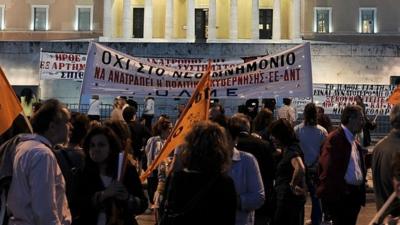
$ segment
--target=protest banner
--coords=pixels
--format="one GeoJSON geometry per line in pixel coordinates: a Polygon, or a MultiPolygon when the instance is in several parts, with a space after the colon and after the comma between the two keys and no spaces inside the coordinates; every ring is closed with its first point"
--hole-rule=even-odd
{"type": "Polygon", "coordinates": [[[162,149],[148,168],[141,177],[141,180],[144,181],[159,164],[168,157],[173,150],[184,142],[184,139],[186,135],[190,130],[193,125],[197,122],[208,119],[208,114],[210,102],[210,70],[204,74],[201,80],[198,84],[194,92],[181,116],[171,132],[164,145],[162,149]]]}
{"type": "MultiPolygon", "coordinates": [[[[361,96],[366,107],[366,115],[389,115],[392,106],[387,101],[388,97],[390,96],[395,86],[387,85],[356,84],[313,84],[313,95],[314,103],[324,108],[326,114],[335,114],[340,115],[347,104],[355,104],[355,96],[361,96]]],[[[295,98],[292,103],[297,107],[297,111],[301,113],[307,103],[311,102],[311,98],[295,98]]]]}
{"type": "Polygon", "coordinates": [[[86,62],[86,55],[84,54],[64,53],[60,53],[40,52],[40,61],[39,72],[40,80],[51,80],[58,79],[73,80],[82,81],[84,73],[86,62]]]}
{"type": "MultiPolygon", "coordinates": [[[[115,96],[120,95],[144,97],[149,95],[157,97],[177,97],[188,98],[205,72],[193,69],[186,71],[158,65],[153,63],[147,63],[139,59],[114,50],[96,43],[91,43],[88,50],[86,67],[82,89],[82,95],[98,94],[115,96]]],[[[261,57],[254,60],[220,69],[212,64],[211,80],[212,85],[211,98],[251,98],[274,97],[312,97],[312,81],[310,47],[309,42],[298,46],[275,55],[261,57]]]]}
{"type": "MultiPolygon", "coordinates": [[[[57,52],[42,52],[40,54],[40,58],[39,75],[41,80],[51,80],[60,79],[82,81],[86,64],[86,54],[67,53],[57,52]]],[[[208,59],[204,58],[174,58],[152,57],[137,57],[136,59],[144,63],[173,68],[178,70],[191,71],[203,71],[201,72],[207,71],[208,59]]],[[[223,58],[218,58],[212,59],[214,70],[219,70],[228,68],[238,64],[241,64],[260,57],[261,56],[253,56],[251,57],[223,58]]]]}

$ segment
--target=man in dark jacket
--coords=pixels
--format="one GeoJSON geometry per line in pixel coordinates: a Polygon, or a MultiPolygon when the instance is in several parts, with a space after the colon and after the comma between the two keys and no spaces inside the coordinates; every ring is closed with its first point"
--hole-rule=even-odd
{"type": "Polygon", "coordinates": [[[362,206],[365,205],[365,185],[366,171],[363,150],[357,140],[356,135],[361,132],[364,123],[364,119],[361,106],[349,105],[343,111],[341,118],[341,124],[338,129],[330,133],[324,143],[321,151],[321,155],[319,159],[319,169],[320,173],[319,178],[320,182],[317,189],[317,194],[321,199],[324,207],[326,211],[331,217],[333,224],[348,225],[356,225],[358,214],[362,206]]]}
{"type": "MultiPolygon", "coordinates": [[[[373,151],[372,164],[373,184],[376,201],[377,210],[379,210],[390,196],[394,190],[392,183],[393,172],[389,166],[391,163],[393,158],[396,153],[400,153],[400,105],[395,105],[392,110],[390,114],[390,122],[393,128],[388,135],[379,142],[375,147],[373,151]]],[[[396,216],[400,215],[400,199],[395,199],[390,206],[385,212],[382,217],[384,217],[389,214],[396,216]]]]}

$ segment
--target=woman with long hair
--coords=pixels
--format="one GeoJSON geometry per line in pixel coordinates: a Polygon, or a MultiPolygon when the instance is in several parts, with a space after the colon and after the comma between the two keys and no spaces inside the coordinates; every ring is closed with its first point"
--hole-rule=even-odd
{"type": "Polygon", "coordinates": [[[214,224],[235,225],[236,198],[236,194],[233,180],[229,177],[227,173],[231,164],[231,155],[227,137],[225,131],[222,127],[215,123],[207,121],[203,121],[194,125],[192,129],[185,138],[182,155],[184,169],[174,173],[168,177],[167,181],[166,190],[164,194],[164,211],[161,218],[161,224],[187,225],[188,224],[195,225],[214,224]]]}
{"type": "Polygon", "coordinates": [[[135,167],[128,161],[125,169],[118,178],[118,159],[121,148],[120,142],[111,128],[103,126],[96,126],[89,131],[84,141],[83,147],[86,153],[86,161],[84,175],[85,175],[84,196],[86,205],[82,214],[82,224],[115,224],[132,225],[137,224],[135,215],[143,213],[147,207],[147,199],[144,194],[140,180],[135,167]]]}
{"type": "Polygon", "coordinates": [[[282,157],[277,165],[276,170],[275,188],[277,201],[276,204],[276,208],[273,225],[302,225],[304,221],[305,188],[305,168],[303,160],[303,154],[298,142],[295,132],[290,122],[285,119],[279,119],[276,121],[272,122],[269,129],[272,141],[282,149],[282,157]]]}

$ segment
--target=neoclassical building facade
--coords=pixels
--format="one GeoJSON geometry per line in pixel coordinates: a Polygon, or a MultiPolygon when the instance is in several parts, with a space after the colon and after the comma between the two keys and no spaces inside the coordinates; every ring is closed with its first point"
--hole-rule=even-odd
{"type": "Polygon", "coordinates": [[[369,0],[353,0],[349,1],[329,0],[70,0],[66,1],[46,0],[0,0],[0,40],[57,40],[98,39],[104,42],[196,42],[223,43],[242,42],[246,43],[296,41],[303,39],[321,41],[336,41],[399,42],[400,24],[400,15],[397,11],[400,6],[400,1],[388,0],[373,1],[369,0]]]}

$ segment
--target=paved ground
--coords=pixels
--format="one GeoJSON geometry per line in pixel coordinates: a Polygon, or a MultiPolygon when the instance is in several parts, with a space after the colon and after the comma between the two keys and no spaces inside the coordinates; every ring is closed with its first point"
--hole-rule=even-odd
{"type": "MultiPolygon", "coordinates": [[[[368,193],[367,196],[367,202],[366,206],[362,209],[359,215],[357,225],[368,225],[369,223],[372,219],[376,212],[374,196],[373,193],[368,193]]],[[[138,221],[139,225],[154,225],[155,223],[153,214],[149,214],[145,215],[142,215],[138,217],[138,221]]],[[[305,215],[306,213],[305,219],[308,220],[309,218],[310,213],[311,209],[311,204],[308,200],[305,206],[305,215]]]]}

